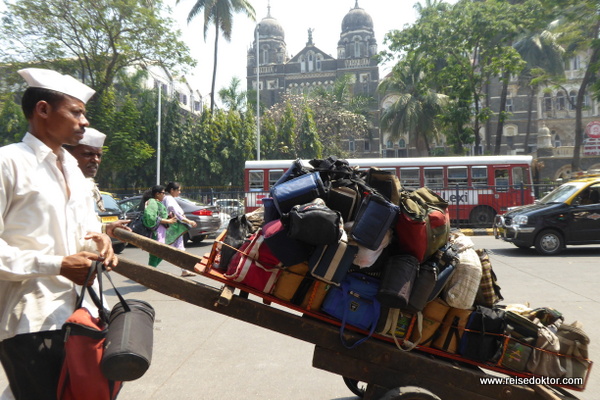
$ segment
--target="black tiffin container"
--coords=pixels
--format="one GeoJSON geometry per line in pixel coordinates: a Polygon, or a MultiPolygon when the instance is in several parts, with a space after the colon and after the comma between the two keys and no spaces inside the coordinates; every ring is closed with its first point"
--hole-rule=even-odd
{"type": "Polygon", "coordinates": [[[140,378],[150,366],[153,346],[153,327],[155,312],[151,305],[141,300],[125,300],[131,311],[126,310],[121,302],[117,303],[111,311],[108,331],[105,342],[105,348],[101,364],[102,371],[107,379],[115,381],[130,381],[140,378]]]}

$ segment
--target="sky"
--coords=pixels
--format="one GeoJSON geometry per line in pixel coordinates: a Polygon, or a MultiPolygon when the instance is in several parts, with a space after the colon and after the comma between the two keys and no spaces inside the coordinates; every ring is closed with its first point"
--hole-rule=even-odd
{"type": "MultiPolygon", "coordinates": [[[[340,38],[342,19],[355,6],[355,0],[270,0],[271,16],[280,22],[284,30],[287,50],[290,58],[305,47],[308,37],[308,28],[314,29],[313,40],[317,48],[337,58],[337,43],[340,38]]],[[[228,86],[235,75],[241,80],[242,90],[246,90],[246,55],[254,39],[254,28],[259,21],[266,17],[269,0],[249,0],[256,12],[256,21],[252,21],[244,14],[234,14],[231,43],[226,42],[222,36],[219,40],[218,68],[217,72],[216,91],[228,86]]],[[[175,18],[186,42],[198,64],[189,77],[193,87],[199,89],[202,95],[208,100],[211,87],[214,50],[214,26],[210,25],[206,42],[204,41],[202,15],[197,16],[189,25],[186,17],[196,0],[180,0],[177,5],[174,0],[167,2],[171,7],[175,18]]],[[[385,34],[391,30],[402,29],[405,25],[414,23],[417,15],[414,5],[418,1],[408,0],[358,0],[359,7],[364,9],[373,19],[374,29],[379,51],[386,49],[383,43],[385,34]]],[[[390,67],[385,65],[379,69],[382,77],[390,67]]],[[[451,4],[458,0],[451,0],[451,4]]]]}

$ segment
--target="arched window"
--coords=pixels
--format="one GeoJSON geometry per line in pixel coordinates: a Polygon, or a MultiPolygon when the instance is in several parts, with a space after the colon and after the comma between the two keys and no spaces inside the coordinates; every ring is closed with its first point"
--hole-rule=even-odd
{"type": "Polygon", "coordinates": [[[269,62],[269,53],[267,48],[266,48],[264,49],[263,50],[263,58],[262,63],[264,64],[268,64],[269,62]]]}
{"type": "Polygon", "coordinates": [[[406,148],[406,143],[405,139],[400,139],[398,143],[398,147],[402,149],[406,148]]]}
{"type": "Polygon", "coordinates": [[[554,147],[560,147],[561,145],[561,140],[559,135],[557,134],[555,134],[554,137],[554,147]]]}
{"type": "Polygon", "coordinates": [[[548,112],[552,111],[552,98],[550,94],[549,93],[545,93],[547,94],[544,94],[544,109],[547,113],[548,112]]]}
{"type": "Polygon", "coordinates": [[[386,147],[390,149],[394,148],[393,147],[393,144],[391,140],[388,140],[386,143],[386,147]]]}
{"type": "Polygon", "coordinates": [[[301,72],[306,72],[306,68],[305,59],[303,55],[301,58],[300,56],[300,62],[301,72]]]}
{"type": "Polygon", "coordinates": [[[361,57],[360,43],[359,39],[355,39],[354,46],[354,54],[356,58],[361,57]]]}
{"type": "Polygon", "coordinates": [[[577,97],[577,91],[573,90],[572,89],[569,93],[570,101],[569,106],[569,110],[575,110],[576,103],[577,97]]]}
{"type": "Polygon", "coordinates": [[[316,70],[319,71],[321,70],[321,65],[322,57],[321,55],[317,55],[316,62],[316,70]]]}
{"type": "Polygon", "coordinates": [[[559,91],[557,92],[556,101],[556,109],[559,110],[564,110],[566,109],[566,105],[565,103],[566,101],[565,94],[563,91],[559,91]]]}

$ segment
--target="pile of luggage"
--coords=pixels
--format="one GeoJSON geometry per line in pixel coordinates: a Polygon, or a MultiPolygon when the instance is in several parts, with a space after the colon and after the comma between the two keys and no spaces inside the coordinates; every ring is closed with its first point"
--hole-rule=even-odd
{"type": "Polygon", "coordinates": [[[411,191],[403,188],[394,172],[372,168],[362,169],[351,167],[344,159],[330,158],[310,160],[309,165],[297,159],[274,185],[258,210],[232,219],[227,229],[217,242],[211,268],[233,282],[271,296],[310,313],[322,313],[339,321],[342,334],[348,325],[365,331],[365,337],[351,344],[340,334],[345,346],[352,348],[372,336],[393,340],[401,350],[426,349],[525,376],[534,375],[558,378],[583,378],[571,386],[582,390],[592,363],[588,358],[589,339],[578,322],[566,324],[561,313],[548,307],[533,309],[521,305],[499,306],[502,297],[487,252],[476,248],[470,238],[458,232],[451,232],[446,201],[426,187],[411,191]]]}

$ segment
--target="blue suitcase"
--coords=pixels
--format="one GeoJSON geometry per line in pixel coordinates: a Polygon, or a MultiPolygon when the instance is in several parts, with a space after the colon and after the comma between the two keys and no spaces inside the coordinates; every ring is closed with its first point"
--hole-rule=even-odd
{"type": "Polygon", "coordinates": [[[342,240],[336,244],[318,246],[309,258],[309,264],[311,275],[318,279],[337,286],[343,280],[352,264],[358,250],[357,246],[348,245],[347,240],[342,240]]]}
{"type": "Polygon", "coordinates": [[[271,190],[271,196],[277,209],[281,215],[286,214],[296,205],[308,203],[317,198],[326,195],[323,184],[319,172],[314,172],[309,174],[303,175],[275,186],[271,190]]]}
{"type": "Polygon", "coordinates": [[[363,199],[352,228],[351,236],[357,243],[371,250],[377,250],[381,244],[385,235],[395,221],[399,211],[399,207],[391,203],[382,197],[377,195],[369,195],[363,199]]]}

